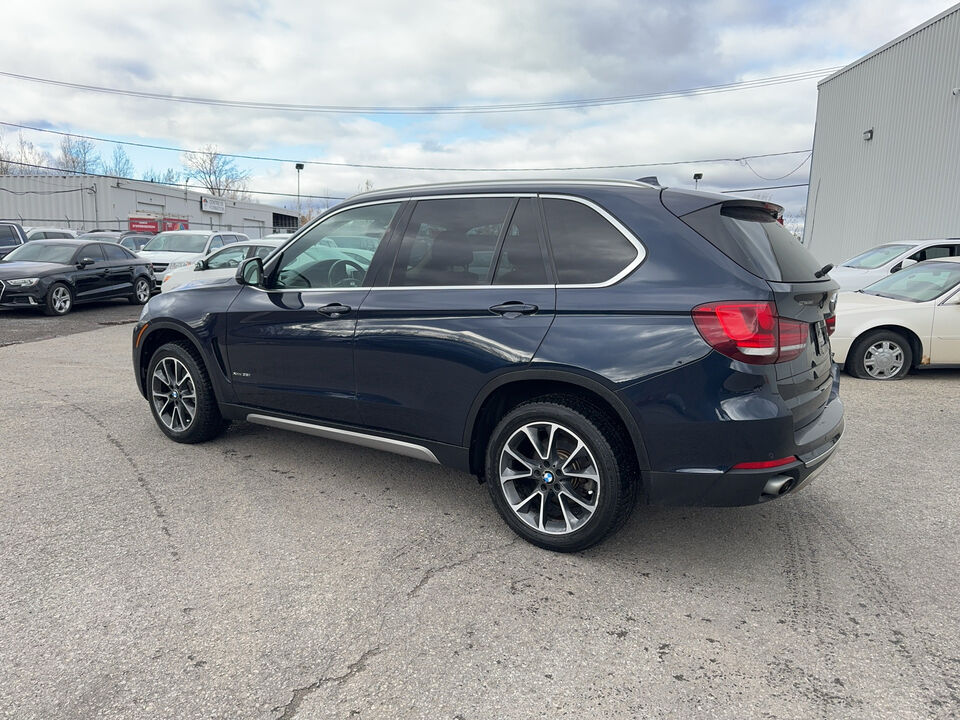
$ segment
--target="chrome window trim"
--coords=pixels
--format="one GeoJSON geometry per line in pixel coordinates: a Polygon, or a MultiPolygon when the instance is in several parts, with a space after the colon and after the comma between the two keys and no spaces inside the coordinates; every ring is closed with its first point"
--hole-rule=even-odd
{"type": "MultiPolygon", "coordinates": [[[[261,292],[290,292],[309,293],[339,291],[411,291],[434,290],[484,290],[501,289],[506,290],[529,289],[588,289],[610,287],[631,274],[646,258],[646,247],[620,222],[607,211],[592,201],[572,195],[550,193],[546,194],[530,193],[498,193],[480,192],[448,195],[411,195],[406,197],[374,200],[347,206],[316,219],[276,249],[276,256],[270,260],[270,265],[278,261],[283,251],[301,235],[321,222],[341,212],[358,208],[382,204],[427,200],[494,197],[559,199],[578,202],[594,210],[624,236],[637,252],[637,256],[617,274],[604,282],[591,284],[507,285],[483,284],[475,285],[425,286],[366,286],[347,288],[267,289],[246,286],[261,292]]],[[[264,264],[264,276],[268,275],[273,269],[264,264]]],[[[543,181],[530,181],[543,185],[543,181]]]]}
{"type": "Polygon", "coordinates": [[[293,420],[255,413],[251,413],[246,416],[247,422],[293,431],[379,450],[438,464],[440,460],[428,449],[421,445],[370,434],[330,427],[317,424],[293,420]]]}

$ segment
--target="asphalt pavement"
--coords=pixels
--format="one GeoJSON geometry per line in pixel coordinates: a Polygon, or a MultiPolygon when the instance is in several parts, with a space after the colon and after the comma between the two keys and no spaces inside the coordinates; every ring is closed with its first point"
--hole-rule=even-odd
{"type": "MultiPolygon", "coordinates": [[[[623,531],[599,547],[574,555],[551,554],[522,542],[502,523],[475,478],[414,460],[242,423],[215,441],[199,446],[177,445],[161,435],[133,381],[129,352],[131,325],[101,325],[99,310],[85,316],[92,331],[0,347],[0,716],[14,718],[321,718],[489,720],[499,718],[949,718],[960,713],[960,538],[956,500],[960,486],[960,372],[919,373],[895,384],[842,379],[848,424],[842,448],[810,488],[779,501],[740,509],[639,508],[623,531]]],[[[30,322],[1,313],[0,346],[14,324],[30,322]]]]}

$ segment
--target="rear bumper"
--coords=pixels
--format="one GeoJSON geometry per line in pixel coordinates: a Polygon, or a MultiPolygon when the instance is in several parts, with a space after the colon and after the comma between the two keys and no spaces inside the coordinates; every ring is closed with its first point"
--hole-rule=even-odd
{"type": "Polygon", "coordinates": [[[813,441],[800,447],[806,450],[797,453],[795,462],[772,469],[719,471],[715,469],[686,469],[672,472],[650,471],[643,473],[646,497],[650,504],[680,506],[742,506],[756,504],[797,492],[808,484],[824,469],[838,447],[844,428],[842,402],[834,397],[820,419],[804,430],[804,439],[813,441]]]}

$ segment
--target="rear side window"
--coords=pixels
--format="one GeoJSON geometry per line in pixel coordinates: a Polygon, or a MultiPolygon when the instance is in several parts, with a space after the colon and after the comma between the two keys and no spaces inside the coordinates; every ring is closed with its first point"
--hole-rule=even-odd
{"type": "Polygon", "coordinates": [[[512,202],[511,198],[457,198],[419,201],[410,219],[399,249],[390,281],[390,286],[463,286],[489,284],[491,268],[496,245],[512,202]]]}
{"type": "Polygon", "coordinates": [[[720,204],[683,216],[682,220],[746,270],[768,281],[781,282],[814,282],[820,280],[815,275],[822,267],[808,250],[768,212],[754,206],[720,204]]]}
{"type": "Polygon", "coordinates": [[[543,206],[559,284],[599,284],[610,280],[630,265],[638,257],[638,250],[622,233],[596,211],[580,202],[560,199],[543,199],[543,206]]]}

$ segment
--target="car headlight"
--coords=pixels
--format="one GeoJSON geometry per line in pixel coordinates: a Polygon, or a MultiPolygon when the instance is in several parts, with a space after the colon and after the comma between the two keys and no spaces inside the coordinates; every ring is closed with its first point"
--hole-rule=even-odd
{"type": "Polygon", "coordinates": [[[18,279],[14,279],[8,280],[6,282],[9,286],[14,287],[30,287],[35,286],[38,282],[40,278],[22,278],[18,279]]]}
{"type": "Polygon", "coordinates": [[[170,271],[191,265],[193,261],[180,260],[182,261],[175,261],[168,265],[167,271],[170,271]]]}

